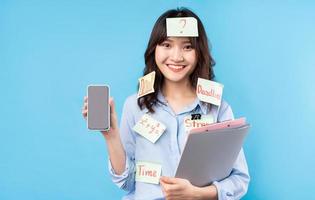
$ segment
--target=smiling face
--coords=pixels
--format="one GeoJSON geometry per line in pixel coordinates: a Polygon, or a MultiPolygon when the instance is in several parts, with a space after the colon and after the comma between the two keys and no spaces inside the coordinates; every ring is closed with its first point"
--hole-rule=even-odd
{"type": "Polygon", "coordinates": [[[168,37],[166,40],[156,46],[155,53],[155,61],[159,69],[162,73],[164,75],[165,81],[180,83],[181,82],[185,82],[189,81],[189,76],[194,70],[196,66],[197,61],[196,56],[196,52],[191,43],[189,39],[184,37],[168,37]]]}

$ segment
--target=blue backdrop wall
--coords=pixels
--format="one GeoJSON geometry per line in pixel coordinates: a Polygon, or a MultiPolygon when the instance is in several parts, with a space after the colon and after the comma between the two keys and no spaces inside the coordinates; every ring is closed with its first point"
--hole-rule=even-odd
{"type": "Polygon", "coordinates": [[[314,148],[315,134],[315,125],[314,121],[315,107],[314,77],[315,73],[315,1],[271,1],[244,1],[123,1],[119,0],[111,1],[64,1],[60,0],[50,1],[31,0],[27,1],[0,0],[0,87],[1,91],[0,104],[0,199],[53,199],[119,199],[124,193],[111,183],[107,170],[107,156],[105,143],[100,134],[89,132],[81,115],[81,108],[87,85],[93,83],[109,83],[120,117],[123,102],[127,96],[136,92],[137,80],[141,75],[144,64],[143,56],[152,27],[158,16],[168,9],[183,6],[190,8],[198,14],[204,23],[212,48],[212,53],[217,63],[215,69],[217,80],[225,85],[224,97],[231,105],[237,118],[245,115],[252,124],[252,129],[244,145],[251,176],[249,191],[244,199],[315,199],[315,195],[312,191],[315,186],[313,173],[315,164],[314,148]]]}

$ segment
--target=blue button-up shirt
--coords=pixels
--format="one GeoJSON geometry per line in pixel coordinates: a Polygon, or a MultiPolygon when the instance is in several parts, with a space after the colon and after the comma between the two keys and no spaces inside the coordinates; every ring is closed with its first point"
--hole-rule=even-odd
{"type": "MultiPolygon", "coordinates": [[[[158,99],[160,102],[154,108],[156,112],[151,115],[145,107],[142,111],[137,104],[137,95],[135,94],[127,98],[124,105],[123,110],[120,127],[121,138],[126,154],[126,168],[124,172],[119,175],[115,173],[109,160],[109,169],[113,182],[119,187],[129,192],[123,199],[144,199],[148,200],[159,199],[164,199],[160,185],[135,181],[136,161],[142,161],[162,164],[162,176],[169,176],[174,177],[187,137],[187,132],[185,131],[184,122],[185,117],[197,113],[204,115],[212,115],[215,122],[219,122],[232,119],[234,118],[231,108],[225,101],[222,101],[220,107],[212,105],[210,111],[204,103],[200,102],[198,98],[190,105],[186,107],[179,113],[174,113],[168,104],[161,92],[158,92],[158,99]],[[162,123],[166,126],[166,130],[154,144],[134,131],[133,128],[140,119],[146,113],[150,114],[154,119],[162,123]]],[[[219,200],[240,199],[247,191],[249,180],[249,175],[244,153],[242,148],[234,165],[231,174],[226,178],[222,180],[213,182],[218,191],[218,196],[219,200]]]]}

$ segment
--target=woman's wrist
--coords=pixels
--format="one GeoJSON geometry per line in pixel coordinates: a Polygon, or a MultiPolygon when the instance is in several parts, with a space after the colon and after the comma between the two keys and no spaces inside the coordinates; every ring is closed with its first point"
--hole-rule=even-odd
{"type": "Polygon", "coordinates": [[[117,129],[113,130],[111,127],[111,130],[107,131],[101,131],[101,132],[103,136],[107,142],[116,141],[120,139],[120,137],[119,130],[117,129]]]}
{"type": "Polygon", "coordinates": [[[217,194],[217,190],[215,186],[213,185],[209,185],[211,186],[201,187],[194,187],[195,200],[196,199],[200,200],[204,200],[208,199],[207,200],[211,199],[212,200],[216,200],[218,199],[217,194]]]}

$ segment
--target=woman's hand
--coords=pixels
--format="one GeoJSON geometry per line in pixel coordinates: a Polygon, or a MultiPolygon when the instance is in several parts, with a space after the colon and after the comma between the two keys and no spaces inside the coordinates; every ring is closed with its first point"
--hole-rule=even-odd
{"type": "Polygon", "coordinates": [[[211,185],[203,188],[197,187],[191,184],[188,180],[179,178],[165,177],[161,177],[160,180],[162,191],[164,195],[167,200],[186,200],[195,199],[193,200],[200,199],[217,199],[217,194],[215,186],[211,185]]]}
{"type": "MultiPolygon", "coordinates": [[[[115,107],[114,103],[113,98],[109,98],[110,112],[110,129],[107,131],[101,131],[101,132],[105,138],[107,143],[108,152],[110,161],[111,161],[112,166],[116,174],[121,174],[123,173],[125,169],[126,163],[125,164],[126,158],[125,151],[121,142],[120,136],[117,119],[117,115],[115,111],[115,107]]],[[[88,97],[84,96],[84,102],[82,110],[82,114],[85,119],[87,118],[88,110],[88,97]]]]}
{"type": "MultiPolygon", "coordinates": [[[[119,134],[117,118],[117,114],[116,114],[114,101],[112,97],[111,96],[109,100],[110,112],[110,129],[107,131],[101,131],[101,132],[106,139],[109,139],[113,137],[118,135],[119,134]]],[[[88,108],[88,98],[86,95],[84,98],[84,102],[82,110],[82,114],[85,120],[86,118],[87,120],[88,108]]]]}
{"type": "Polygon", "coordinates": [[[181,199],[181,200],[186,199],[186,200],[191,199],[196,199],[196,195],[195,197],[196,191],[196,187],[191,184],[188,180],[184,179],[167,177],[161,177],[160,179],[160,183],[162,187],[162,190],[166,199],[168,200],[172,200],[181,199]]]}

